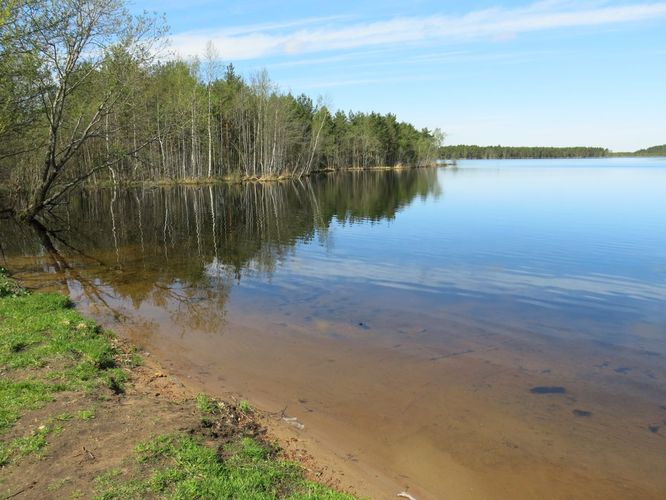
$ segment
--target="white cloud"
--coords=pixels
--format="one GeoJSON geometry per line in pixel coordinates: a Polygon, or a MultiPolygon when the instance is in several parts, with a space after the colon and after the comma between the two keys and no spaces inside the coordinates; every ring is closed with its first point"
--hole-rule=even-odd
{"type": "Polygon", "coordinates": [[[649,20],[666,16],[666,2],[647,3],[626,5],[609,5],[604,2],[587,3],[552,0],[532,4],[522,8],[498,8],[475,11],[459,16],[434,15],[421,17],[404,17],[378,21],[339,24],[341,18],[335,17],[302,19],[284,23],[244,26],[215,30],[182,32],[171,37],[172,46],[176,53],[182,56],[200,55],[204,53],[206,42],[212,41],[226,60],[246,60],[268,56],[301,54],[343,49],[347,50],[403,44],[434,43],[447,41],[485,39],[499,41],[512,38],[522,33],[553,29],[616,24],[649,20]]]}
{"type": "Polygon", "coordinates": [[[334,87],[369,85],[410,82],[434,81],[443,79],[444,77],[438,75],[434,76],[426,75],[413,75],[411,76],[386,77],[376,78],[354,79],[324,80],[319,80],[302,83],[302,81],[296,82],[287,82],[286,85],[289,88],[296,87],[300,90],[321,89],[328,89],[334,87]]]}

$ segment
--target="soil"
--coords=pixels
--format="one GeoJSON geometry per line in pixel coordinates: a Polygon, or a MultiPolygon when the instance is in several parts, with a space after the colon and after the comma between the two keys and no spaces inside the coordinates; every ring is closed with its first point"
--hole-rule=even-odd
{"type": "MultiPolygon", "coordinates": [[[[292,436],[283,441],[278,441],[278,435],[285,436],[278,428],[289,425],[281,416],[262,413],[255,409],[249,413],[240,411],[238,401],[231,400],[221,404],[222,411],[211,421],[203,423],[195,401],[196,391],[178,379],[166,373],[158,363],[148,355],[142,365],[132,369],[131,378],[123,394],[114,394],[110,389],[95,395],[68,392],[58,393],[55,401],[40,409],[28,413],[16,424],[7,438],[26,435],[46,422],[61,429],[48,434],[48,444],[41,453],[27,456],[3,468],[0,477],[0,499],[36,499],[89,498],[95,495],[95,479],[101,474],[112,469],[126,467],[137,444],[160,435],[180,432],[200,436],[208,443],[220,447],[238,435],[250,436],[279,444],[280,452],[284,457],[301,463],[309,478],[343,491],[354,492],[331,468],[320,466],[299,444],[299,439],[292,436]],[[72,418],[59,425],[55,415],[77,415],[79,411],[94,409],[94,417],[88,419],[72,418]]],[[[129,343],[119,339],[121,349],[129,350],[129,343]]]]}

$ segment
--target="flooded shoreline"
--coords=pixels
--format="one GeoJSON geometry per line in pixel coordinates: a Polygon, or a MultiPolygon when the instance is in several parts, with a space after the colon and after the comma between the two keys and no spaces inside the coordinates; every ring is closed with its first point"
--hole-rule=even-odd
{"type": "Polygon", "coordinates": [[[666,399],[664,273],[657,188],[665,169],[604,172],[603,182],[592,168],[578,172],[563,165],[563,170],[482,168],[351,173],[314,181],[235,188],[182,188],[87,192],[60,217],[61,230],[47,234],[52,250],[27,230],[15,231],[9,245],[2,244],[6,262],[29,285],[66,290],[81,309],[155,355],[166,368],[215,394],[236,393],[270,412],[284,411],[306,427],[293,431],[367,484],[372,496],[406,490],[423,499],[447,494],[457,498],[568,498],[661,498],[666,490],[666,399]],[[581,182],[606,183],[601,190],[585,192],[581,182]],[[521,192],[516,183],[528,176],[533,192],[521,192]],[[518,200],[534,204],[531,213],[518,212],[518,200]],[[654,211],[637,220],[633,217],[648,206],[654,211]],[[632,201],[617,202],[622,192],[632,201]]]}

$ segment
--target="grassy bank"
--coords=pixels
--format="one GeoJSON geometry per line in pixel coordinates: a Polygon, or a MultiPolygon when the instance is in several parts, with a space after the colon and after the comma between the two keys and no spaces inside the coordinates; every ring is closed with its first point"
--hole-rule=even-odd
{"type": "Polygon", "coordinates": [[[136,350],[75,312],[67,298],[59,294],[29,294],[0,269],[0,497],[6,498],[22,495],[33,498],[319,498],[335,499],[351,497],[307,479],[301,466],[284,458],[276,444],[270,441],[249,405],[216,401],[203,395],[193,398],[173,379],[152,366],[146,366],[136,350]]]}

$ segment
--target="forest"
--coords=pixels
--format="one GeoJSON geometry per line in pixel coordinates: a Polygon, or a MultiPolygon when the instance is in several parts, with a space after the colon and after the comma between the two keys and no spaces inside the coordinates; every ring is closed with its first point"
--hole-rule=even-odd
{"type": "Polygon", "coordinates": [[[654,146],[642,149],[629,153],[617,153],[614,155],[625,156],[650,157],[659,156],[666,156],[666,144],[662,145],[654,146]]]}
{"type": "Polygon", "coordinates": [[[593,147],[521,147],[495,146],[455,145],[453,146],[443,146],[439,148],[439,155],[441,159],[528,159],[565,158],[580,158],[603,157],[610,156],[610,152],[607,148],[593,147]]]}
{"type": "Polygon", "coordinates": [[[63,203],[83,183],[96,185],[123,182],[207,182],[223,179],[232,180],[300,177],[319,171],[380,167],[433,165],[444,137],[439,130],[420,130],[390,114],[332,111],[319,100],[283,91],[262,71],[247,77],[238,74],[232,64],[221,65],[218,49],[210,44],[200,58],[187,61],[170,56],[165,42],[168,31],[165,20],[153,14],[131,15],[122,0],[6,0],[0,10],[0,185],[6,191],[0,202],[0,215],[13,215],[29,221],[63,203]]]}
{"type": "Polygon", "coordinates": [[[452,160],[465,159],[538,159],[619,157],[645,157],[666,156],[666,145],[655,146],[631,152],[613,152],[606,148],[594,147],[520,147],[498,146],[457,145],[441,146],[439,150],[439,158],[452,160]]]}

